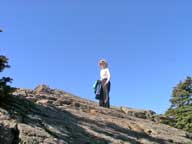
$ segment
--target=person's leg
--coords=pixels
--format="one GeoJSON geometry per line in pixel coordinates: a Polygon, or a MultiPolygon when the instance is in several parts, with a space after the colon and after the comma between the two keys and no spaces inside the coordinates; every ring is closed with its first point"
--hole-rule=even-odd
{"type": "Polygon", "coordinates": [[[106,104],[106,107],[109,108],[110,108],[110,98],[108,98],[108,100],[106,104]]]}
{"type": "Polygon", "coordinates": [[[110,96],[109,95],[111,87],[111,82],[109,80],[108,87],[108,96],[107,107],[110,108],[110,96]]]}
{"type": "Polygon", "coordinates": [[[102,100],[99,100],[99,106],[102,106],[102,100]]]}
{"type": "Polygon", "coordinates": [[[108,99],[107,100],[106,107],[109,108],[110,108],[110,98],[109,94],[110,90],[110,84],[111,86],[110,81],[107,85],[107,93],[106,94],[108,95],[106,95],[108,99]]]}
{"type": "Polygon", "coordinates": [[[105,103],[106,95],[106,91],[107,91],[105,83],[106,81],[106,79],[103,79],[102,82],[102,99],[103,107],[107,107],[105,106],[106,104],[105,103]]]}
{"type": "Polygon", "coordinates": [[[106,79],[102,80],[102,87],[103,87],[103,104],[104,104],[104,107],[108,107],[109,108],[109,90],[110,90],[110,82],[108,84],[105,85],[106,79]],[[107,101],[106,100],[107,100],[107,101]],[[106,101],[106,102],[105,102],[106,101]]]}
{"type": "Polygon", "coordinates": [[[103,88],[101,88],[101,90],[99,102],[99,106],[102,106],[103,108],[104,104],[104,95],[103,88]]]}
{"type": "Polygon", "coordinates": [[[105,107],[109,108],[109,91],[108,90],[109,84],[108,84],[104,87],[106,87],[105,90],[105,107]],[[107,101],[106,102],[106,100],[107,100],[107,101]]]}
{"type": "Polygon", "coordinates": [[[111,82],[109,80],[108,87],[108,93],[110,93],[111,86],[111,82]]]}

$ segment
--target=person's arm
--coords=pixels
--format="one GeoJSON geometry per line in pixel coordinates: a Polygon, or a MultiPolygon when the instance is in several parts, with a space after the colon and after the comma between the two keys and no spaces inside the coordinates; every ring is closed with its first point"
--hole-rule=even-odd
{"type": "Polygon", "coordinates": [[[100,81],[102,81],[102,71],[100,69],[100,81]]]}
{"type": "Polygon", "coordinates": [[[107,80],[105,84],[108,84],[111,78],[111,75],[109,69],[107,69],[107,77],[108,75],[107,80]]]}

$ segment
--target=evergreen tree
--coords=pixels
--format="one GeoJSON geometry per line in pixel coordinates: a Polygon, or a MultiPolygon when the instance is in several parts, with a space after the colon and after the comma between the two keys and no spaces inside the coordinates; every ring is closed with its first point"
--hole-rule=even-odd
{"type": "Polygon", "coordinates": [[[187,77],[185,80],[185,81],[179,83],[173,90],[172,94],[172,98],[170,99],[171,105],[171,106],[167,111],[165,114],[169,119],[165,122],[168,124],[177,128],[182,129],[187,131],[192,132],[192,79],[191,77],[187,77]]]}
{"type": "MultiPolygon", "coordinates": [[[[10,91],[11,93],[14,89],[7,84],[9,83],[13,80],[12,79],[8,77],[4,77],[0,79],[0,98],[4,98],[6,96],[10,94],[10,91]]],[[[0,55],[0,72],[2,72],[5,68],[9,68],[10,66],[8,64],[8,59],[4,56],[0,55]]]]}

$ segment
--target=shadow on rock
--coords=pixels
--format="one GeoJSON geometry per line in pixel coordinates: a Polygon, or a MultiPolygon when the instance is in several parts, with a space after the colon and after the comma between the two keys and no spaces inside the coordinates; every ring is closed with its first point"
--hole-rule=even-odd
{"type": "MultiPolygon", "coordinates": [[[[52,106],[48,106],[40,105],[34,103],[28,100],[21,96],[9,96],[5,101],[0,103],[0,107],[5,110],[9,112],[10,118],[16,120],[16,128],[18,132],[18,136],[14,136],[12,132],[13,137],[18,137],[18,143],[36,144],[40,143],[51,144],[73,144],[77,143],[82,144],[107,144],[111,142],[106,140],[90,134],[80,127],[78,122],[79,118],[70,113],[52,106]]],[[[13,142],[13,139],[10,139],[10,143],[13,142]]],[[[8,143],[7,141],[1,142],[2,143],[8,143]]]]}

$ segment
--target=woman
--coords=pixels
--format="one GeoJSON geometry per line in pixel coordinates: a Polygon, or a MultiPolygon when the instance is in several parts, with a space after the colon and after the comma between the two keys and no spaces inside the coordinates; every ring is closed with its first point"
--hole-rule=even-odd
{"type": "Polygon", "coordinates": [[[111,75],[109,70],[107,61],[105,59],[101,59],[99,62],[99,65],[101,69],[100,73],[100,77],[102,84],[102,92],[103,90],[102,96],[99,102],[99,105],[105,107],[110,108],[110,97],[109,99],[110,85],[111,85],[110,82],[111,75]]]}

